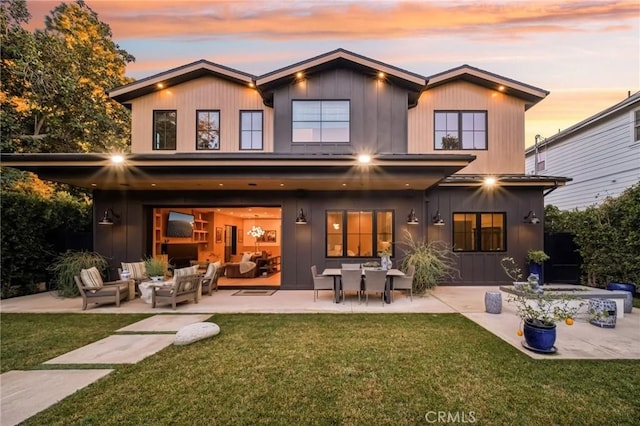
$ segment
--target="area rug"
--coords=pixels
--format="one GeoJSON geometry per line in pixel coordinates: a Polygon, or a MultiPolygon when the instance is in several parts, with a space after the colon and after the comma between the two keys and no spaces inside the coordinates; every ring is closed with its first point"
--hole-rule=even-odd
{"type": "Polygon", "coordinates": [[[270,296],[274,294],[277,290],[257,289],[247,289],[243,290],[240,290],[232,294],[232,296],[270,296]]]}

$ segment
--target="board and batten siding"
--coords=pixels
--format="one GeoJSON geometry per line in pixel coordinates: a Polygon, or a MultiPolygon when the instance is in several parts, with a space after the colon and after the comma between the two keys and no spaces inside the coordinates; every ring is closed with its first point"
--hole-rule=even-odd
{"type": "Polygon", "coordinates": [[[338,68],[315,74],[306,79],[278,88],[274,91],[273,102],[275,113],[275,151],[281,153],[321,153],[346,154],[366,152],[371,153],[407,153],[407,120],[408,96],[406,90],[353,70],[338,68]],[[348,100],[350,104],[350,138],[348,142],[292,143],[292,104],[293,100],[348,100]]]}
{"type": "Polygon", "coordinates": [[[131,146],[132,153],[148,153],[167,154],[193,152],[240,152],[240,110],[263,110],[263,152],[273,152],[273,110],[264,106],[262,99],[256,90],[221,79],[210,76],[205,76],[131,100],[132,141],[131,146]],[[196,150],[196,110],[220,110],[220,150],[214,151],[204,150],[200,151],[196,150]],[[153,150],[153,110],[177,110],[177,143],[176,150],[153,150]]]}
{"type": "MultiPolygon", "coordinates": [[[[555,206],[562,210],[584,209],[590,206],[599,204],[609,197],[616,197],[629,187],[640,182],[640,141],[633,141],[633,112],[627,111],[582,131],[576,132],[541,149],[546,152],[545,169],[537,171],[539,175],[564,176],[574,179],[564,186],[558,188],[545,197],[545,204],[555,206]]],[[[534,170],[534,155],[532,151],[527,157],[527,172],[532,174],[534,170]]]]}
{"type": "Polygon", "coordinates": [[[416,107],[408,110],[408,152],[414,154],[450,153],[455,154],[473,154],[478,158],[458,173],[463,174],[524,174],[524,161],[522,154],[524,143],[524,117],[525,103],[521,100],[503,93],[462,81],[441,85],[423,92],[416,107]],[[434,150],[434,114],[436,110],[466,111],[470,110],[487,111],[488,132],[487,150],[434,150]]]}

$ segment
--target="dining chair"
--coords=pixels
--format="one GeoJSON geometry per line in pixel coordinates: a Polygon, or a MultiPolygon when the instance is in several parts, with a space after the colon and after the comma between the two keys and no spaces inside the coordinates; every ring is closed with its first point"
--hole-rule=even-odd
{"type": "Polygon", "coordinates": [[[413,281],[415,270],[415,266],[411,264],[408,268],[404,276],[394,277],[392,284],[393,286],[391,294],[391,299],[393,302],[393,294],[395,290],[408,290],[410,295],[410,299],[412,302],[412,295],[413,281]]]}
{"type": "Polygon", "coordinates": [[[342,264],[341,265],[341,269],[353,270],[356,269],[361,269],[361,265],[360,264],[344,263],[342,264]]]}
{"type": "Polygon", "coordinates": [[[361,288],[362,278],[362,274],[360,269],[341,269],[341,284],[342,298],[344,302],[346,291],[356,291],[358,295],[358,303],[360,303],[361,288]]]}
{"type": "Polygon", "coordinates": [[[334,290],[334,281],[333,277],[327,276],[323,276],[318,274],[316,265],[311,265],[311,271],[313,280],[314,290],[314,302],[316,302],[318,295],[318,290],[334,290]]]}
{"type": "Polygon", "coordinates": [[[386,288],[387,272],[386,270],[371,270],[365,269],[364,287],[364,291],[366,300],[366,304],[368,305],[368,296],[369,292],[380,293],[381,295],[382,303],[383,307],[385,303],[384,297],[384,293],[386,288]]]}

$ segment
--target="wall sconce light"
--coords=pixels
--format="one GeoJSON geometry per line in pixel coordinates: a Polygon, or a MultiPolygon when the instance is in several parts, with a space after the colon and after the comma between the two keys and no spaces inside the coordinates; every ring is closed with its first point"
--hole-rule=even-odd
{"type": "Polygon", "coordinates": [[[441,216],[441,215],[438,210],[434,216],[432,217],[432,221],[434,225],[438,226],[442,226],[446,223],[445,222],[441,216]]]}
{"type": "Polygon", "coordinates": [[[408,214],[407,224],[411,225],[415,225],[419,224],[419,221],[415,213],[415,210],[412,208],[409,215],[408,214]]]}
{"type": "Polygon", "coordinates": [[[540,219],[538,218],[533,210],[530,210],[526,216],[524,217],[524,221],[531,224],[538,224],[540,223],[540,219]]]}
{"type": "Polygon", "coordinates": [[[119,221],[120,217],[118,214],[114,213],[112,209],[110,208],[109,208],[104,211],[104,215],[102,219],[97,223],[100,225],[113,225],[114,223],[114,218],[119,221]]]}
{"type": "Polygon", "coordinates": [[[301,208],[296,218],[296,222],[294,222],[298,225],[302,224],[306,224],[308,223],[305,215],[304,214],[303,209],[301,208]]]}

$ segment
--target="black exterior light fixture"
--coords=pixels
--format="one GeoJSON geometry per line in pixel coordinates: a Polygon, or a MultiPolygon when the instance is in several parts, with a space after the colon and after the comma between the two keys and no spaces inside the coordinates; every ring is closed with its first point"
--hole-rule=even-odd
{"type": "Polygon", "coordinates": [[[419,221],[414,209],[412,208],[408,216],[407,223],[407,224],[411,225],[415,225],[419,224],[419,221]]]}
{"type": "Polygon", "coordinates": [[[439,209],[434,216],[432,218],[433,225],[439,226],[443,226],[445,223],[439,211],[439,209]]]}
{"type": "Polygon", "coordinates": [[[527,223],[534,224],[538,224],[540,223],[540,219],[538,218],[533,210],[530,210],[526,216],[524,217],[524,221],[527,223]]]}
{"type": "Polygon", "coordinates": [[[301,208],[296,218],[296,225],[306,224],[308,223],[305,215],[304,214],[303,209],[301,208]]]}
{"type": "Polygon", "coordinates": [[[120,217],[120,216],[114,212],[111,208],[109,208],[104,211],[104,215],[102,218],[98,223],[100,225],[113,225],[114,223],[114,218],[119,221],[120,217]]]}

